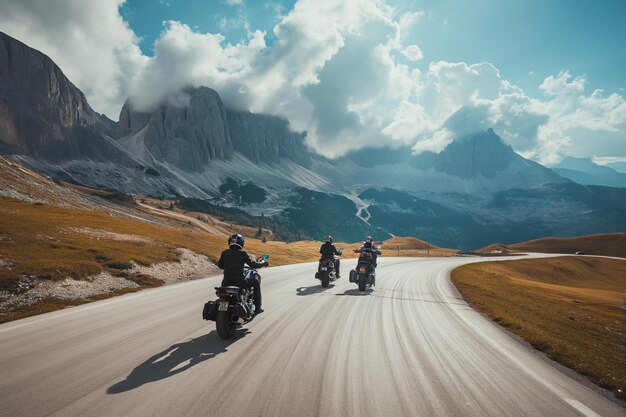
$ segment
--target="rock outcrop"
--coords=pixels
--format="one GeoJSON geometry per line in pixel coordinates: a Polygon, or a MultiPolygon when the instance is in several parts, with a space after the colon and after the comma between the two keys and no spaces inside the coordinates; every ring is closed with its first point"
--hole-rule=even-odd
{"type": "Polygon", "coordinates": [[[216,91],[206,87],[186,88],[183,92],[184,99],[175,104],[163,102],[150,112],[142,112],[133,109],[132,102],[127,100],[121,112],[116,134],[120,138],[141,134],[146,148],[155,159],[171,164],[184,171],[191,172],[201,171],[213,159],[226,160],[235,152],[239,152],[255,163],[275,163],[285,158],[306,166],[310,161],[310,155],[304,144],[305,134],[292,132],[287,121],[278,117],[226,109],[216,91]]]}
{"type": "Polygon", "coordinates": [[[291,131],[287,120],[278,117],[239,111],[227,110],[227,119],[231,138],[234,150],[238,151],[254,162],[274,163],[283,158],[291,160],[304,166],[309,166],[311,156],[304,143],[305,134],[291,131]]]}
{"type": "Polygon", "coordinates": [[[156,160],[165,162],[185,171],[193,172],[201,171],[206,164],[213,159],[226,159],[231,155],[233,150],[226,119],[226,111],[219,95],[212,89],[205,87],[189,88],[183,91],[185,104],[162,103],[151,113],[133,111],[131,102],[127,101],[122,110],[118,130],[118,136],[126,136],[135,134],[144,129],[143,140],[147,149],[156,160]]]}
{"type": "Polygon", "coordinates": [[[90,107],[81,91],[69,81],[62,71],[50,58],[5,34],[0,31],[0,152],[5,153],[35,156],[41,159],[57,161],[86,156],[97,159],[108,159],[117,155],[119,151],[101,135],[112,135],[116,123],[97,113],[90,107]]]}

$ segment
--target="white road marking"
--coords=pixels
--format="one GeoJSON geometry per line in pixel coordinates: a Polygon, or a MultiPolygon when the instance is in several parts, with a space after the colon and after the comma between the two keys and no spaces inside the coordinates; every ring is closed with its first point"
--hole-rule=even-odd
{"type": "Polygon", "coordinates": [[[587,417],[600,417],[599,415],[578,401],[573,399],[563,398],[568,404],[581,413],[587,417]]]}

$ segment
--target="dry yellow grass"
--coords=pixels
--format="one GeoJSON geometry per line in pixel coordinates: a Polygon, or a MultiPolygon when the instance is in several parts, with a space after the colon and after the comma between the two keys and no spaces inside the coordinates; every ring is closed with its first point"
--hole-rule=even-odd
{"type": "MultiPolygon", "coordinates": [[[[626,233],[606,233],[566,238],[550,237],[537,239],[520,243],[508,245],[500,245],[511,251],[526,252],[557,253],[573,254],[578,251],[582,251],[587,254],[621,257],[626,257],[626,233]]],[[[485,248],[478,251],[486,250],[485,248]]]]}
{"type": "Polygon", "coordinates": [[[488,315],[544,352],[551,358],[585,375],[592,381],[614,392],[619,398],[626,399],[626,339],[625,312],[621,309],[626,299],[626,261],[598,258],[557,257],[559,258],[523,260],[499,263],[482,263],[463,266],[453,271],[452,280],[468,302],[476,309],[488,315]]]}
{"type": "Polygon", "coordinates": [[[476,252],[481,253],[488,253],[495,250],[495,251],[499,250],[502,254],[506,254],[507,255],[515,252],[508,246],[500,243],[496,243],[484,247],[480,249],[476,250],[476,252]]]}
{"type": "MultiPolygon", "coordinates": [[[[29,203],[14,199],[0,198],[0,258],[9,263],[9,267],[0,269],[0,285],[5,287],[20,276],[31,275],[48,279],[61,279],[69,276],[78,279],[106,270],[114,271],[129,267],[131,260],[147,266],[155,262],[178,260],[177,248],[186,248],[206,255],[215,260],[226,246],[225,239],[187,227],[168,227],[144,221],[113,217],[101,211],[54,207],[37,203],[29,203]],[[82,233],[81,228],[95,233],[82,233]]],[[[247,238],[246,248],[249,252],[257,254],[270,253],[272,266],[316,260],[318,256],[319,242],[300,242],[288,243],[271,241],[264,243],[256,239],[247,238]]]]}
{"type": "MultiPolygon", "coordinates": [[[[187,226],[184,222],[172,223],[171,227],[145,221],[111,216],[108,212],[104,211],[57,207],[38,203],[31,203],[9,198],[0,198],[0,289],[14,294],[25,290],[19,284],[25,278],[60,280],[69,277],[81,279],[106,271],[119,275],[124,275],[143,287],[157,286],[163,283],[139,274],[129,275],[127,271],[133,261],[143,265],[150,265],[156,262],[179,260],[178,248],[186,248],[216,260],[226,245],[225,239],[187,226]]],[[[246,249],[249,253],[258,255],[269,253],[272,266],[301,262],[314,261],[318,259],[319,242],[299,242],[289,243],[269,241],[264,243],[256,239],[247,238],[246,249]]],[[[11,311],[0,311],[0,322],[7,321],[82,303],[89,300],[59,300],[49,299],[30,306],[21,306],[11,311]]],[[[134,289],[125,289],[108,294],[112,296],[134,289]]],[[[348,251],[357,245],[344,245],[348,251]]]]}
{"type": "Polygon", "coordinates": [[[451,256],[458,251],[454,249],[441,248],[430,243],[414,237],[393,237],[383,242],[382,249],[383,251],[383,255],[392,256],[420,257],[427,256],[451,256]],[[398,246],[400,247],[398,252],[398,246]]]}

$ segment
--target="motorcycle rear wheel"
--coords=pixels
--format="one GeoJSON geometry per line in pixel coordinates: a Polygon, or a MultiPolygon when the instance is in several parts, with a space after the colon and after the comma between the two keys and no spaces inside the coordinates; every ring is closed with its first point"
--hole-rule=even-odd
{"type": "Polygon", "coordinates": [[[359,273],[358,278],[358,285],[359,291],[364,291],[366,290],[367,282],[367,274],[361,273],[359,273]]]}
{"type": "Polygon", "coordinates": [[[223,339],[228,339],[232,337],[235,331],[236,327],[235,323],[232,322],[230,316],[231,313],[228,311],[218,311],[216,319],[216,329],[219,336],[223,339]]]}
{"type": "Polygon", "coordinates": [[[323,272],[322,275],[321,279],[321,283],[322,287],[328,287],[329,285],[329,276],[328,272],[323,272]]]}

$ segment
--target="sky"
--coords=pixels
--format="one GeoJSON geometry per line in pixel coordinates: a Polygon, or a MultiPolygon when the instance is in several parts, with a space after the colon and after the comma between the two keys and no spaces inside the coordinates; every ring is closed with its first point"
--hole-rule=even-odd
{"type": "Polygon", "coordinates": [[[307,131],[307,145],[330,158],[366,146],[410,146],[414,152],[440,151],[457,137],[491,127],[521,155],[551,166],[567,156],[588,157],[600,162],[626,160],[626,47],[626,2],[619,0],[509,0],[433,0],[411,1],[389,0],[51,0],[0,0],[0,30],[49,55],[86,95],[92,108],[116,120],[127,97],[138,110],[150,110],[162,102],[185,103],[182,87],[205,85],[217,90],[228,107],[286,117],[294,131],[307,131]]]}

